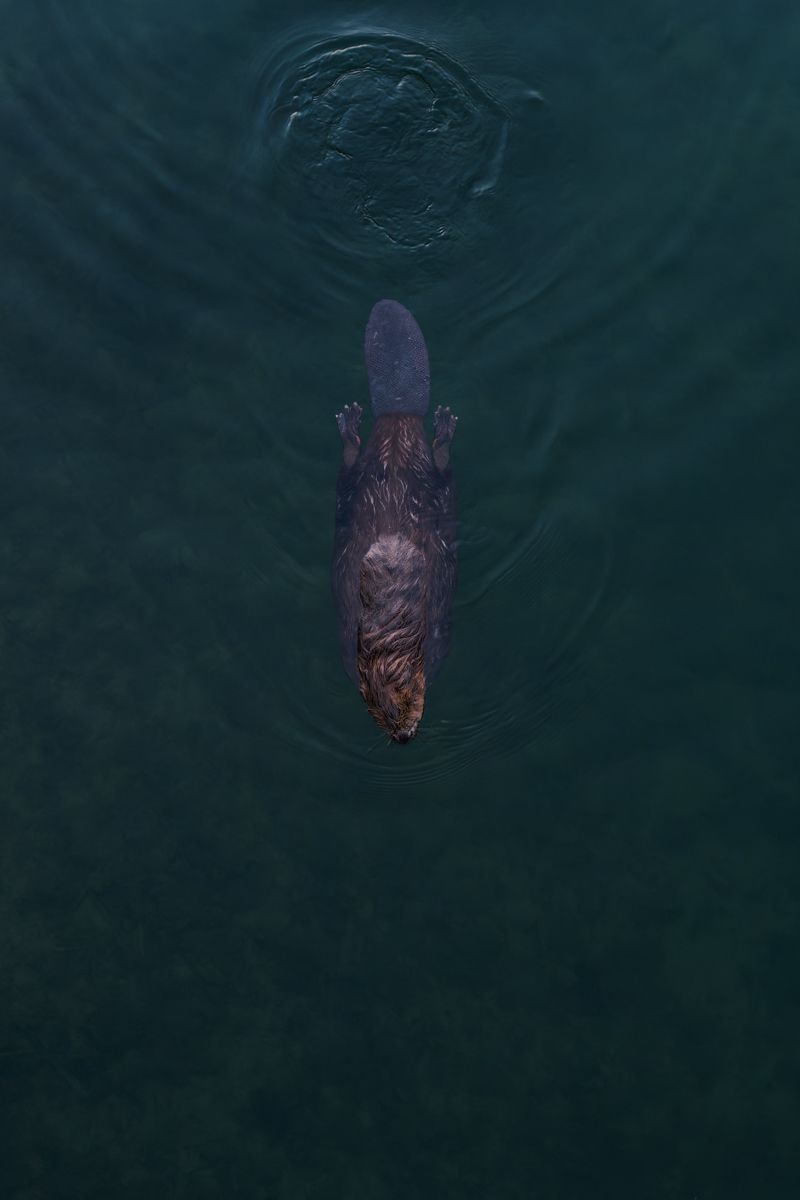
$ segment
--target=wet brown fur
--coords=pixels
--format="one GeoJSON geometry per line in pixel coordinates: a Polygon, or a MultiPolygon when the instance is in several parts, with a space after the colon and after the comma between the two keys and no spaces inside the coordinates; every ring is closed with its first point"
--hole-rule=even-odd
{"type": "Polygon", "coordinates": [[[448,458],[432,450],[425,436],[422,416],[394,414],[377,417],[368,446],[359,454],[357,433],[345,438],[345,454],[337,488],[337,516],[333,579],[345,668],[357,684],[372,716],[395,740],[410,740],[423,714],[426,685],[446,652],[449,636],[450,610],[455,582],[455,503],[448,458]]]}
{"type": "Polygon", "coordinates": [[[357,638],[357,667],[360,692],[373,718],[390,733],[396,730],[415,730],[422,716],[425,696],[424,651],[425,627],[425,560],[419,549],[403,534],[381,535],[369,549],[362,562],[360,581],[361,618],[357,638]]]}

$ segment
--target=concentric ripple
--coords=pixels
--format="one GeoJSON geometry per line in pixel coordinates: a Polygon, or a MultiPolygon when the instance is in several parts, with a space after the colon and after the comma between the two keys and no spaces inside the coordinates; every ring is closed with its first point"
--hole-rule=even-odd
{"type": "Polygon", "coordinates": [[[429,694],[419,736],[408,750],[398,748],[373,726],[356,690],[345,677],[339,661],[310,663],[304,687],[287,694],[285,711],[273,732],[300,752],[312,751],[383,790],[431,783],[460,775],[476,762],[532,748],[565,723],[590,697],[588,664],[593,646],[619,598],[614,584],[615,560],[610,533],[597,518],[575,507],[566,512],[550,512],[534,523],[523,538],[498,554],[496,530],[465,528],[461,546],[462,572],[479,582],[462,586],[456,601],[454,643],[448,662],[429,694]],[[497,594],[506,595],[502,619],[498,619],[497,594]]]}
{"type": "MultiPolygon", "coordinates": [[[[387,788],[456,775],[477,760],[513,752],[562,727],[552,717],[580,703],[605,618],[614,605],[617,562],[601,506],[639,478],[613,447],[646,403],[637,392],[618,401],[618,388],[648,372],[625,371],[643,328],[703,327],[705,296],[682,285],[679,269],[736,185],[737,143],[757,131],[774,34],[750,49],[750,21],[726,22],[724,38],[702,18],[678,23],[666,2],[644,12],[625,33],[605,17],[562,25],[555,6],[538,10],[514,36],[501,20],[494,43],[436,23],[403,33],[335,22],[311,28],[301,14],[286,26],[264,6],[162,4],[104,6],[85,0],[36,0],[13,20],[15,48],[0,83],[6,170],[1,240],[6,268],[0,291],[11,343],[30,347],[19,370],[39,374],[47,427],[94,519],[103,508],[80,466],[118,430],[116,470],[132,485],[115,503],[131,516],[126,549],[133,570],[163,603],[158,581],[178,567],[197,572],[197,596],[211,597],[221,645],[230,649],[244,693],[260,693],[246,727],[259,737],[265,712],[272,737],[387,788]],[[384,744],[339,665],[327,579],[338,446],[332,412],[364,394],[359,343],[370,306],[382,295],[397,295],[419,315],[432,351],[435,402],[454,404],[462,422],[454,470],[465,505],[453,651],[431,694],[420,738],[407,752],[384,744]],[[630,343],[619,321],[642,301],[647,309],[630,343]]],[[[670,394],[668,377],[653,396],[670,394]]]]}
{"type": "Polygon", "coordinates": [[[422,248],[453,234],[465,210],[494,187],[502,167],[508,121],[502,107],[455,61],[431,46],[384,33],[335,38],[309,46],[303,40],[262,67],[259,76],[254,142],[250,148],[250,168],[258,179],[280,180],[291,189],[313,193],[320,203],[320,221],[328,236],[352,248],[362,233],[377,232],[383,240],[408,249],[422,248]]]}

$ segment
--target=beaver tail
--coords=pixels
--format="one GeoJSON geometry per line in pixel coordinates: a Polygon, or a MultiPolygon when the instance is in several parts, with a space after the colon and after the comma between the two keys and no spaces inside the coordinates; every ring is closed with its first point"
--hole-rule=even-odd
{"type": "Polygon", "coordinates": [[[426,414],[429,404],[430,380],[428,353],[423,336],[412,314],[395,300],[380,300],[373,308],[365,331],[365,355],[372,408],[375,416],[390,414],[426,414]]]}

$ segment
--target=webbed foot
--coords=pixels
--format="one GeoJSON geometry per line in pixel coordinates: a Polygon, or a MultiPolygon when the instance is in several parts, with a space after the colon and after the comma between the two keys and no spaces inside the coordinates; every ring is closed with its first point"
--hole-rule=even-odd
{"type": "Polygon", "coordinates": [[[449,407],[438,406],[434,415],[434,430],[433,453],[434,461],[438,469],[443,470],[449,465],[449,448],[455,434],[458,418],[452,414],[449,407]]]}
{"type": "Polygon", "coordinates": [[[363,410],[359,404],[355,403],[351,405],[345,405],[343,411],[335,415],[337,424],[343,443],[343,458],[346,466],[352,466],[355,462],[359,452],[360,444],[359,428],[363,410]]]}

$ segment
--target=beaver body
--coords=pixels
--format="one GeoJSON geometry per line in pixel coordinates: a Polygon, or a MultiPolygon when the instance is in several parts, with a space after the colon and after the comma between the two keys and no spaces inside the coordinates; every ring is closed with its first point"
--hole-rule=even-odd
{"type": "Polygon", "coordinates": [[[436,409],[434,443],[429,445],[422,422],[429,402],[428,360],[424,340],[411,314],[395,301],[380,301],[373,310],[366,330],[365,349],[375,423],[367,445],[362,449],[359,434],[362,409],[355,403],[336,416],[344,447],[337,487],[335,539],[332,577],[344,667],[358,687],[374,719],[398,742],[408,742],[415,735],[423,710],[426,689],[448,650],[456,575],[456,511],[449,451],[457,420],[448,409],[436,409]]]}

